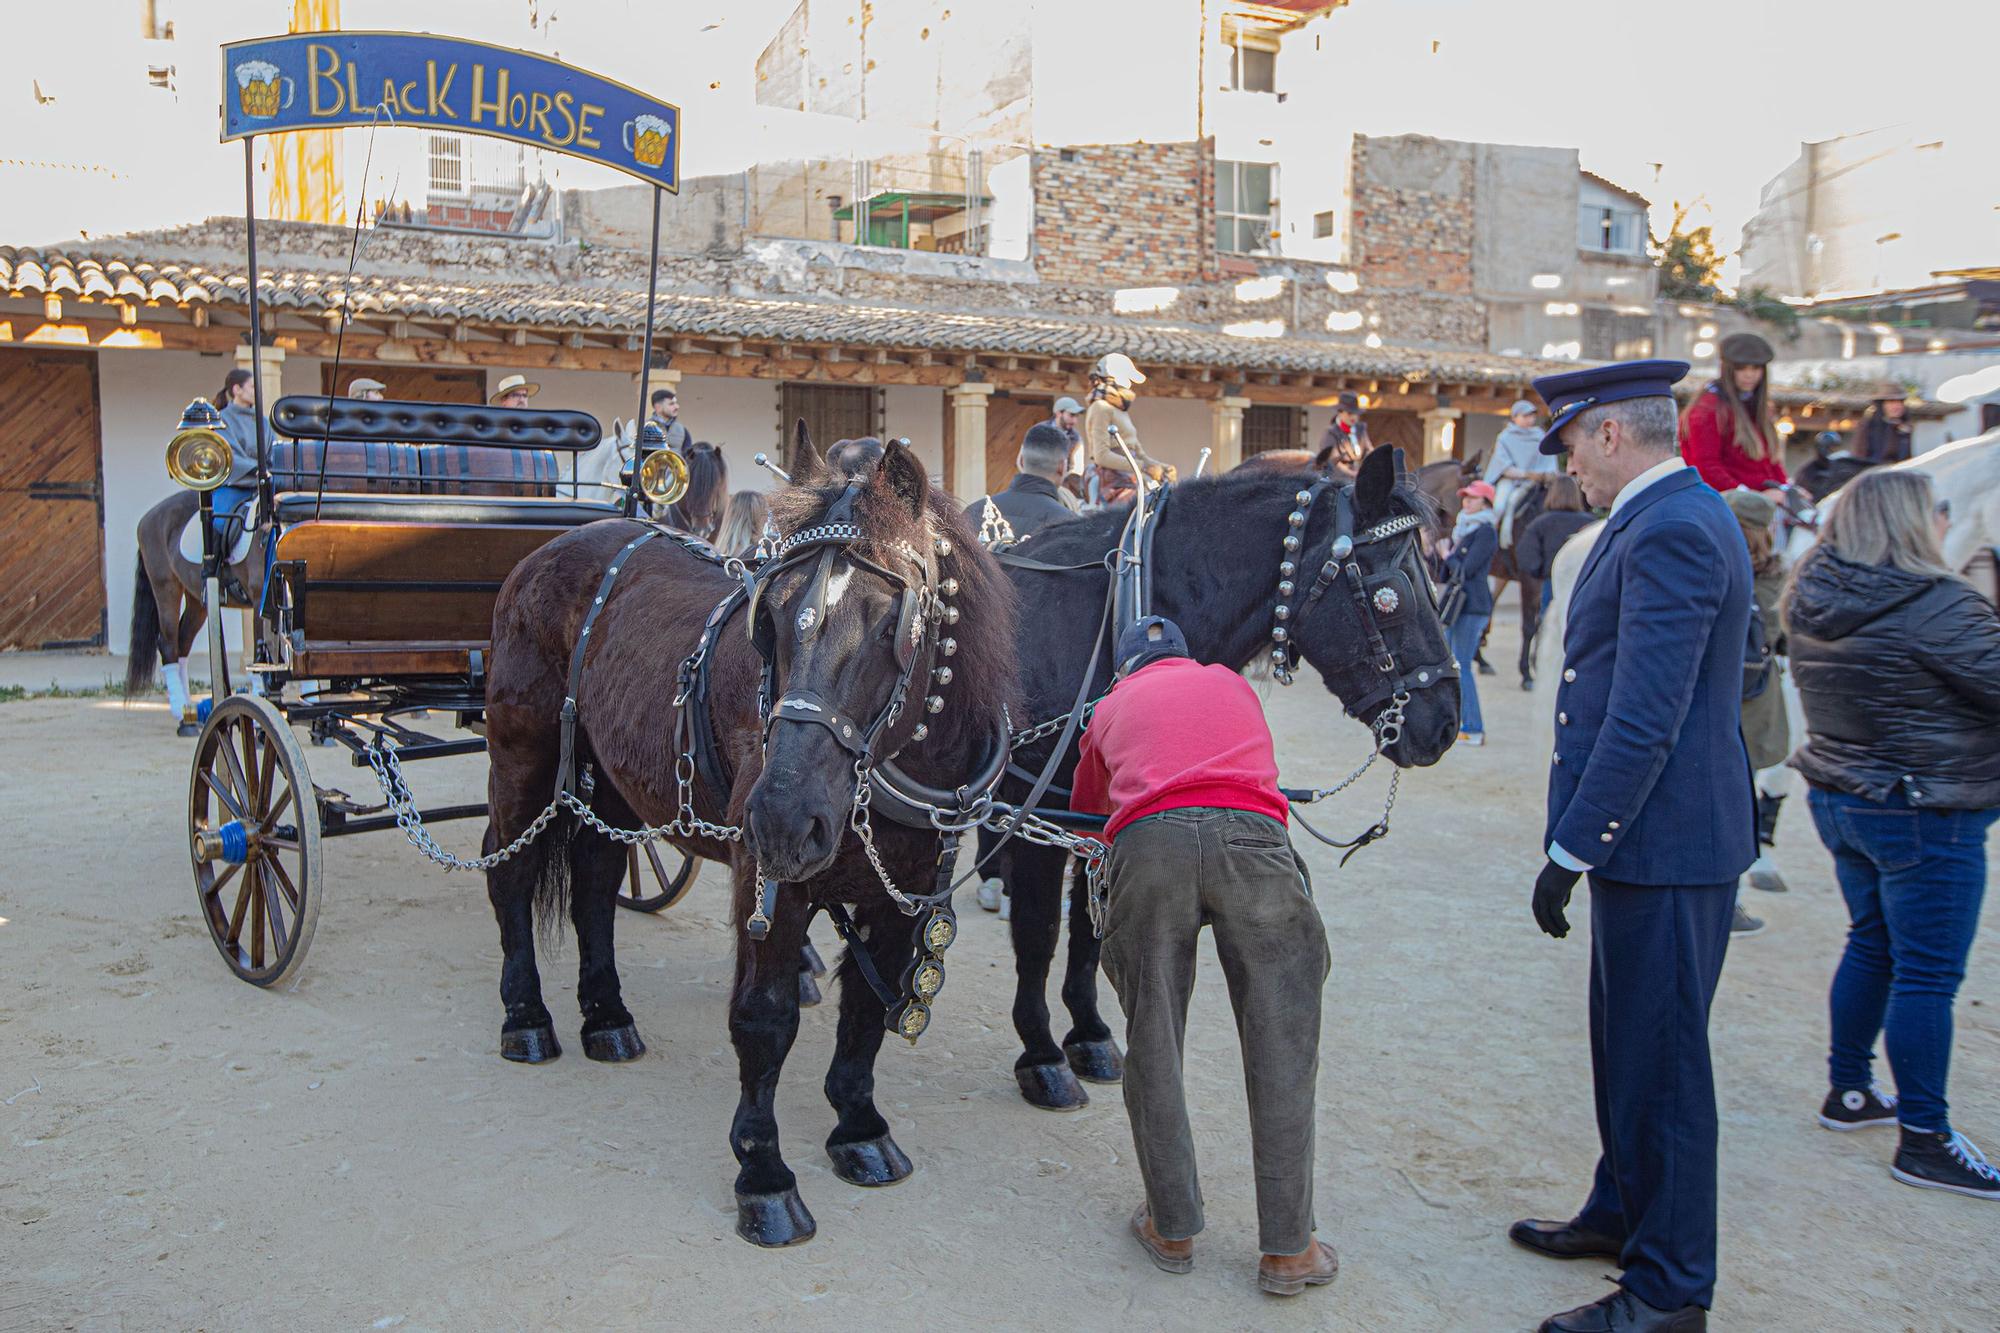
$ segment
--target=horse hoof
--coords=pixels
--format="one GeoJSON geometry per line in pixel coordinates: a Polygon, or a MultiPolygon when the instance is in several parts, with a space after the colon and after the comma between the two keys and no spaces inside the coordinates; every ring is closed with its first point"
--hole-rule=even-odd
{"type": "Polygon", "coordinates": [[[1114,1040],[1107,1039],[1092,1041],[1081,1041],[1065,1044],[1063,1050],[1069,1066],[1076,1076],[1084,1081],[1101,1084],[1115,1084],[1122,1081],[1123,1069],[1122,1054],[1114,1040]]]}
{"type": "Polygon", "coordinates": [[[1057,1063],[1016,1068],[1017,1082],[1024,1097],[1030,1104],[1045,1110],[1064,1112],[1080,1109],[1089,1104],[1089,1097],[1067,1064],[1057,1063]]]}
{"type": "Polygon", "coordinates": [[[822,1003],[823,993],[812,972],[808,969],[801,969],[798,975],[799,1004],[801,1008],[813,1007],[822,1003]]]}
{"type": "Polygon", "coordinates": [[[913,1173],[913,1165],[891,1136],[885,1134],[874,1139],[844,1144],[829,1144],[827,1150],[837,1176],[848,1183],[863,1187],[883,1187],[900,1183],[913,1173]]]}
{"type": "Polygon", "coordinates": [[[802,945],[802,959],[814,977],[821,977],[825,975],[828,968],[809,940],[802,945]]]}
{"type": "Polygon", "coordinates": [[[197,738],[201,733],[201,725],[192,721],[181,721],[176,728],[176,736],[182,738],[197,738]]]}
{"type": "Polygon", "coordinates": [[[645,1053],[645,1047],[634,1024],[628,1023],[618,1027],[592,1032],[587,1030],[583,1035],[584,1052],[590,1060],[602,1062],[627,1062],[637,1059],[645,1053]]]}
{"type": "Polygon", "coordinates": [[[738,1216],[737,1231],[740,1237],[755,1245],[774,1248],[801,1244],[812,1239],[816,1232],[816,1224],[795,1187],[778,1193],[755,1195],[737,1194],[738,1216]]]}
{"type": "Polygon", "coordinates": [[[1531,677],[1524,677],[1521,682],[1521,688],[1523,692],[1532,692],[1535,688],[1535,680],[1531,677]]]}
{"type": "Polygon", "coordinates": [[[502,1032],[501,1055],[509,1061],[534,1064],[552,1061],[560,1056],[561,1048],[551,1025],[502,1032]]]}

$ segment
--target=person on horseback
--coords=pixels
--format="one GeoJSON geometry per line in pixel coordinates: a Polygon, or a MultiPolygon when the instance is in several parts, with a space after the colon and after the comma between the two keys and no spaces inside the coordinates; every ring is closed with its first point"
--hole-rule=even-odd
{"type": "Polygon", "coordinates": [[[1194,1238],[1205,1222],[1182,1076],[1182,1054],[1200,930],[1211,925],[1238,1023],[1252,1126],[1263,1291],[1286,1296],[1334,1281],[1339,1265],[1333,1248],[1313,1236],[1314,1124],[1322,991],[1331,963],[1324,927],[1302,862],[1288,841],[1288,804],[1278,788],[1272,736],[1253,688],[1235,670],[1193,661],[1179,626],[1158,616],[1142,618],[1119,637],[1116,684],[1100,702],[1082,739],[1072,808],[1109,815],[1101,924],[1104,966],[1128,1018],[1124,1095],[1147,1197],[1130,1220],[1135,1236],[1157,1266],[1172,1274],[1192,1271],[1194,1238]]]}
{"type": "Polygon", "coordinates": [[[258,452],[258,425],[252,375],[248,369],[238,367],[228,372],[222,387],[213,400],[222,417],[219,433],[229,442],[232,455],[232,468],[228,480],[213,490],[212,499],[215,527],[219,539],[227,542],[236,517],[257,493],[254,483],[258,452]]]}
{"type": "Polygon", "coordinates": [[[1511,549],[1516,537],[1512,522],[1517,502],[1526,498],[1529,480],[1539,474],[1558,475],[1557,458],[1539,452],[1542,435],[1538,413],[1533,403],[1521,399],[1511,406],[1509,423],[1500,432],[1482,477],[1495,491],[1493,508],[1498,516],[1500,546],[1511,549]]]}
{"type": "Polygon", "coordinates": [[[1096,474],[1094,502],[1107,507],[1131,498],[1136,482],[1130,469],[1135,464],[1154,483],[1174,480],[1175,469],[1148,456],[1128,411],[1136,399],[1136,385],[1144,383],[1146,378],[1125,353],[1111,353],[1098,359],[1090,374],[1092,388],[1084,418],[1084,436],[1096,474]]]}
{"type": "Polygon", "coordinates": [[[1789,480],[1780,456],[1781,436],[1777,433],[1770,401],[1768,367],[1775,353],[1767,341],[1754,333],[1738,332],[1721,340],[1719,376],[1700,392],[1680,417],[1679,436],[1682,456],[1712,488],[1721,493],[1739,486],[1754,490],[1786,488],[1789,480]]]}
{"type": "Polygon", "coordinates": [[[1315,468],[1349,479],[1353,477],[1362,459],[1373,447],[1358,396],[1350,391],[1339,394],[1334,415],[1321,438],[1319,449],[1314,459],[1315,468]]]}

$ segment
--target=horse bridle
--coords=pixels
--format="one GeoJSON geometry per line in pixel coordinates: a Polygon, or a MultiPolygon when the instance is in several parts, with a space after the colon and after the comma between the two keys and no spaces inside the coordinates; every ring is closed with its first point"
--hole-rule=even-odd
{"type": "MultiPolygon", "coordinates": [[[[1281,684],[1291,685],[1298,660],[1298,634],[1306,617],[1337,581],[1343,585],[1356,608],[1379,679],[1356,700],[1342,700],[1347,715],[1356,717],[1387,699],[1391,707],[1376,719],[1378,749],[1394,744],[1400,736],[1403,709],[1414,690],[1430,688],[1443,679],[1458,677],[1458,666],[1448,653],[1441,661],[1405,667],[1382,633],[1381,620],[1401,614],[1414,589],[1406,567],[1423,520],[1413,513],[1392,517],[1356,533],[1351,488],[1324,476],[1296,493],[1285,536],[1273,609],[1270,658],[1274,674],[1281,684]],[[1305,530],[1321,497],[1332,490],[1336,508],[1327,553],[1305,598],[1294,605],[1304,550],[1305,530]],[[1353,555],[1359,547],[1406,538],[1410,546],[1390,570],[1370,581],[1353,555]]],[[[1422,583],[1436,604],[1429,578],[1422,583]]]]}

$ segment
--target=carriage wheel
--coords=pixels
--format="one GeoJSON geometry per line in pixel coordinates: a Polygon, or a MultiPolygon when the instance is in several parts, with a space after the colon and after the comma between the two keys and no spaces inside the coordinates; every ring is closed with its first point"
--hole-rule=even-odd
{"type": "Polygon", "coordinates": [[[617,901],[621,907],[647,913],[656,913],[678,903],[691,888],[698,868],[698,860],[688,853],[678,853],[681,859],[677,868],[671,872],[656,843],[649,842],[628,848],[628,875],[619,887],[617,901]]]}
{"type": "Polygon", "coordinates": [[[322,863],[320,815],[303,751],[281,712],[267,699],[236,694],[217,703],[198,740],[188,798],[190,851],[199,909],[226,964],[242,979],[263,988],[277,985],[295,976],[311,943],[319,911],[322,863]]]}

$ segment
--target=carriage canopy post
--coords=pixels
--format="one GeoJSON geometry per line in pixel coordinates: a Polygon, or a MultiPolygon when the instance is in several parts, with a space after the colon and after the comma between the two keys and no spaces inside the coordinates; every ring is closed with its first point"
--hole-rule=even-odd
{"type": "Polygon", "coordinates": [[[635,417],[633,461],[625,501],[627,517],[637,512],[640,493],[641,431],[650,407],[650,382],[659,260],[662,192],[657,186],[653,191],[650,253],[648,267],[648,287],[642,344],[641,370],[639,376],[639,408],[635,417]]]}

